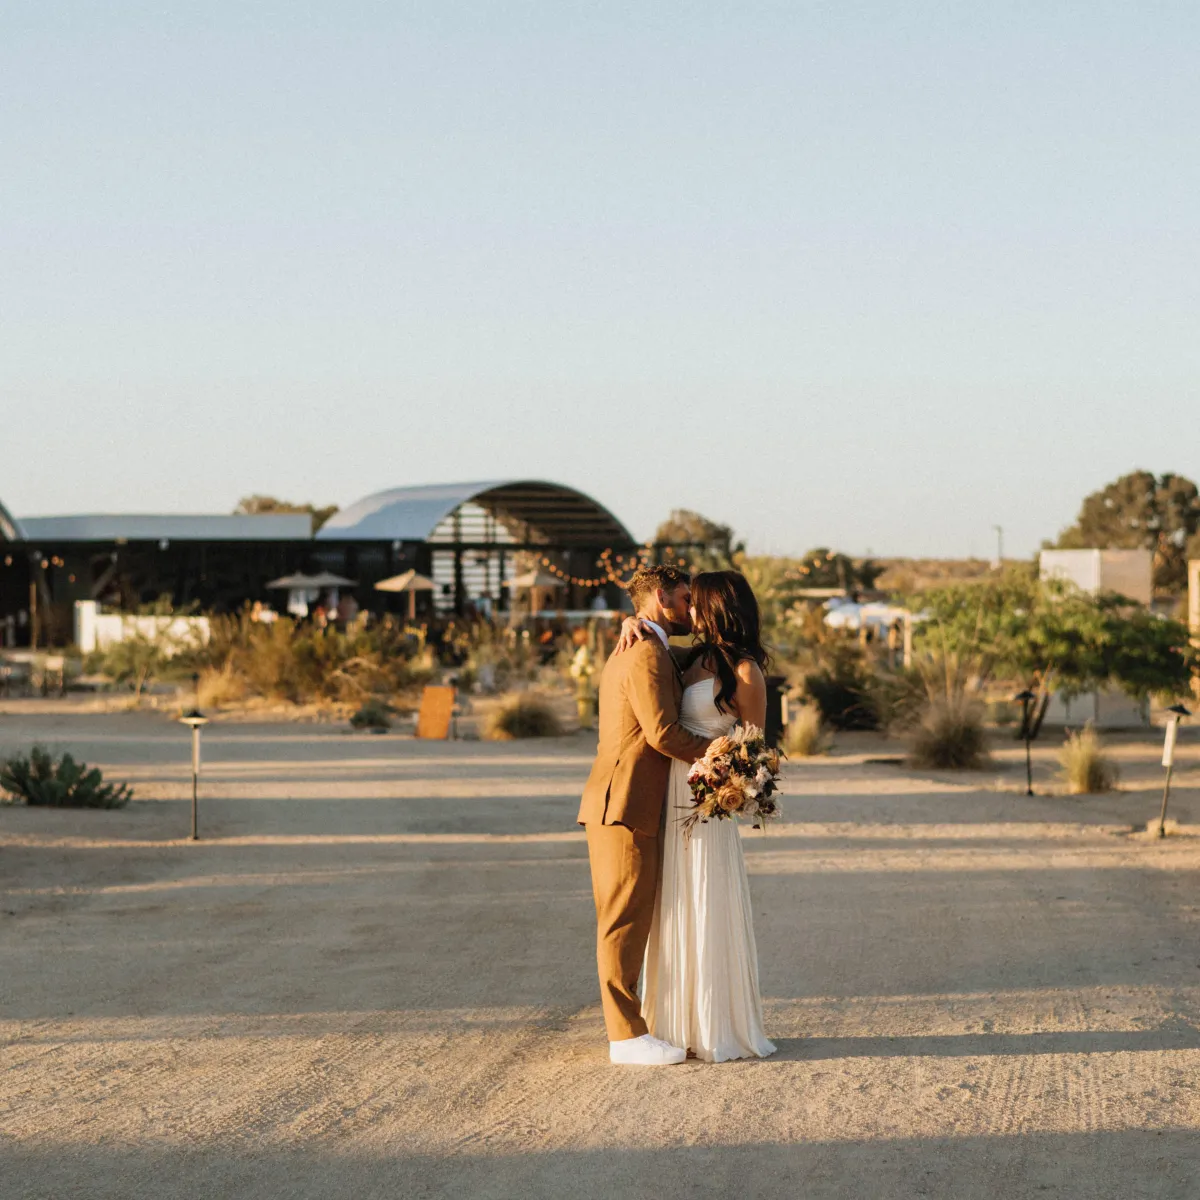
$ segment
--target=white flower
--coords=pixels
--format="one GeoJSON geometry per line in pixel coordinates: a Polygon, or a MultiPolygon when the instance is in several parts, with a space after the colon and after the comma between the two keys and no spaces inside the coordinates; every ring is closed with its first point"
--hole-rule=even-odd
{"type": "Polygon", "coordinates": [[[771,774],[766,766],[760,766],[755,776],[754,783],[758,789],[764,788],[771,778],[771,774]]]}

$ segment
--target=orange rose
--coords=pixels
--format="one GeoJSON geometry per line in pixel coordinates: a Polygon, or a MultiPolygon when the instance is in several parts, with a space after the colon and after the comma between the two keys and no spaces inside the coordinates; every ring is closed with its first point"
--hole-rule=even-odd
{"type": "Polygon", "coordinates": [[[714,798],[718,806],[726,813],[733,813],[739,811],[744,803],[745,797],[741,788],[734,784],[726,784],[716,791],[714,798]]]}

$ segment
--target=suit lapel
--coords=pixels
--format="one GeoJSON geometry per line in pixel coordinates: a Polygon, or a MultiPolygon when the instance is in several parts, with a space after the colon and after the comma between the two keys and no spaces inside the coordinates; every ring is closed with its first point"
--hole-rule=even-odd
{"type": "Polygon", "coordinates": [[[682,694],[683,686],[683,676],[678,664],[674,656],[668,647],[662,647],[663,653],[667,656],[672,668],[678,691],[682,694]]]}

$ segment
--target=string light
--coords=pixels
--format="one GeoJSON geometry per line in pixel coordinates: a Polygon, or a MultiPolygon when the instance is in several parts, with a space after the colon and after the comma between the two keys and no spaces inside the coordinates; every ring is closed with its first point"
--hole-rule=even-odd
{"type": "MultiPolygon", "coordinates": [[[[539,557],[541,567],[559,581],[580,587],[597,588],[611,582],[623,587],[627,586],[624,576],[627,572],[631,574],[649,565],[655,550],[653,542],[647,542],[635,553],[627,558],[624,554],[614,554],[613,548],[604,548],[595,564],[602,568],[603,574],[591,577],[574,575],[558,566],[546,554],[539,557]]],[[[681,567],[687,567],[686,559],[676,556],[676,564],[681,567]]],[[[664,547],[664,553],[668,556],[675,554],[674,547],[664,547]]]]}

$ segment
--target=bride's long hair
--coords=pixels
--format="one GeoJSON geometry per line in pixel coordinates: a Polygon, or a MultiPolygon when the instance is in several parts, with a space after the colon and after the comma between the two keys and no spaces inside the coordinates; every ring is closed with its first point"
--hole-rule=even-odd
{"type": "Polygon", "coordinates": [[[765,672],[769,663],[769,655],[761,640],[759,607],[753,590],[743,574],[730,570],[697,573],[691,580],[691,599],[695,612],[693,631],[696,642],[686,661],[688,667],[699,659],[715,673],[719,683],[715,704],[720,712],[729,712],[737,689],[736,664],[750,658],[765,672]]]}

